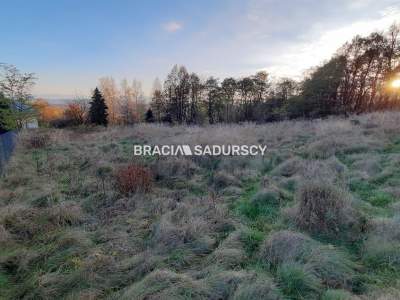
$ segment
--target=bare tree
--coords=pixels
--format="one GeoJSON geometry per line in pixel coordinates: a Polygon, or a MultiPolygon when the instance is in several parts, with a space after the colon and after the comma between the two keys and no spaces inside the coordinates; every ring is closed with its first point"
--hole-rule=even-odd
{"type": "Polygon", "coordinates": [[[13,106],[14,111],[13,112],[16,124],[18,128],[22,128],[26,122],[34,116],[34,113],[30,105],[32,98],[30,93],[31,89],[35,83],[36,78],[34,73],[21,73],[15,66],[6,64],[0,64],[0,93],[10,100],[13,106]]]}
{"type": "Polygon", "coordinates": [[[88,115],[89,107],[89,100],[85,99],[81,99],[77,98],[73,102],[68,104],[66,109],[64,113],[67,122],[74,126],[79,125],[86,123],[88,115]]]}
{"type": "Polygon", "coordinates": [[[144,100],[144,96],[141,82],[138,80],[134,79],[132,82],[132,87],[131,85],[132,90],[133,98],[135,105],[135,113],[137,117],[138,121],[144,120],[143,119],[143,117],[146,110],[146,106],[144,100]]]}
{"type": "Polygon", "coordinates": [[[123,79],[121,82],[120,101],[120,110],[122,121],[126,124],[132,124],[138,120],[135,110],[136,110],[135,100],[135,96],[133,88],[129,85],[127,80],[123,79]]]}
{"type": "Polygon", "coordinates": [[[156,78],[153,83],[152,92],[151,107],[154,115],[157,122],[161,122],[164,114],[165,112],[165,105],[163,96],[162,91],[162,86],[160,80],[156,78]]]}
{"type": "Polygon", "coordinates": [[[111,77],[104,77],[99,79],[99,88],[106,102],[107,108],[108,106],[109,122],[111,124],[118,124],[120,121],[120,97],[119,92],[114,79],[111,77]]]}

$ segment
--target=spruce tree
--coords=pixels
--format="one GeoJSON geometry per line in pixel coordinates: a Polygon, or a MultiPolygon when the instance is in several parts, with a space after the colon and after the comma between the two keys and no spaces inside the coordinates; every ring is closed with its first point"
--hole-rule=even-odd
{"type": "Polygon", "coordinates": [[[96,86],[96,88],[93,93],[92,100],[90,103],[89,116],[89,122],[94,124],[99,125],[107,126],[108,122],[108,118],[107,120],[108,115],[107,110],[108,108],[102,95],[96,86]]]}
{"type": "Polygon", "coordinates": [[[153,123],[155,121],[153,113],[150,107],[146,112],[145,117],[145,121],[148,123],[153,123]]]}

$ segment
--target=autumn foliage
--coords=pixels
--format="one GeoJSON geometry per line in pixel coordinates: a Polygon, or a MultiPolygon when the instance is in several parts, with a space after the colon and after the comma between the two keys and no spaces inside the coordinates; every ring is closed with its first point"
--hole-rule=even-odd
{"type": "Polygon", "coordinates": [[[151,190],[153,179],[153,177],[149,169],[146,168],[139,165],[132,164],[127,166],[119,168],[115,175],[116,179],[116,184],[118,189],[121,193],[126,195],[137,192],[148,192],[151,190]]]}
{"type": "Polygon", "coordinates": [[[64,108],[55,105],[51,105],[46,101],[42,99],[37,99],[33,104],[33,106],[36,110],[38,112],[40,121],[45,123],[49,123],[55,120],[62,118],[64,113],[64,108]]]}

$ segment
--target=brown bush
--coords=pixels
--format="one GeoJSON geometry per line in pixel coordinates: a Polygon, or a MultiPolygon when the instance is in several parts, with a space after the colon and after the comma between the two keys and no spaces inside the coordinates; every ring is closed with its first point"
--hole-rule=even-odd
{"type": "Polygon", "coordinates": [[[127,166],[120,168],[117,172],[115,176],[118,189],[121,193],[126,195],[137,192],[149,192],[152,186],[153,178],[152,174],[149,169],[138,165],[131,164],[127,166]]]}
{"type": "Polygon", "coordinates": [[[42,133],[34,133],[26,138],[25,143],[27,148],[32,149],[39,149],[47,147],[50,143],[50,137],[48,134],[42,133]]]}

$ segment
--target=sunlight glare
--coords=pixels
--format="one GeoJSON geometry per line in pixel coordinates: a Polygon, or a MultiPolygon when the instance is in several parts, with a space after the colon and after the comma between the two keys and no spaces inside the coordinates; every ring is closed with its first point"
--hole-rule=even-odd
{"type": "Polygon", "coordinates": [[[400,88],[400,79],[397,79],[393,80],[391,84],[392,88],[396,88],[396,89],[400,88]]]}

